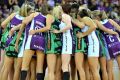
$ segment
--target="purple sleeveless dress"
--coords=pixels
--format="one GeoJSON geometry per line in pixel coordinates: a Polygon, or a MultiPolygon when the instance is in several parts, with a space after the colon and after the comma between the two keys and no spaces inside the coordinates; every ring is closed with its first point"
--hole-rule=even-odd
{"type": "MultiPolygon", "coordinates": [[[[17,15],[16,14],[10,22],[9,30],[18,25],[22,23],[22,20],[25,18],[23,17],[18,14],[17,15]]],[[[13,37],[16,33],[15,31],[14,34],[12,36],[8,36],[8,38],[6,42],[6,47],[8,47],[13,38],[13,37]]]]}
{"type": "MultiPolygon", "coordinates": [[[[120,42],[119,38],[115,35],[111,35],[104,32],[103,33],[103,34],[105,38],[107,45],[109,53],[110,58],[114,58],[118,55],[120,54],[120,42]]],[[[114,31],[115,31],[115,29],[113,25],[106,19],[107,20],[105,20],[101,22],[105,27],[114,31]]]]}
{"type": "Polygon", "coordinates": [[[26,29],[25,30],[25,39],[26,37],[25,44],[25,51],[26,49],[35,50],[40,50],[44,51],[45,49],[45,40],[44,33],[37,33],[33,35],[29,35],[29,31],[31,30],[35,30],[45,27],[46,23],[46,17],[40,13],[40,14],[35,17],[34,18],[31,23],[32,24],[27,25],[26,29]]]}

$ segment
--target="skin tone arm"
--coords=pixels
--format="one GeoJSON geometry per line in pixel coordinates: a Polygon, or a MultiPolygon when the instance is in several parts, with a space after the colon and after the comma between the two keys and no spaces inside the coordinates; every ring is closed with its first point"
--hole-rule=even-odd
{"type": "Polygon", "coordinates": [[[80,28],[84,28],[85,25],[83,25],[85,24],[76,19],[75,19],[71,21],[73,22],[73,23],[80,28]]]}
{"type": "Polygon", "coordinates": [[[120,31],[120,27],[114,20],[110,19],[109,19],[110,23],[116,28],[116,30],[120,31]]]}
{"type": "Polygon", "coordinates": [[[66,28],[65,26],[62,30],[53,30],[53,33],[62,33],[70,29],[71,27],[72,29],[71,18],[69,15],[66,15],[64,18],[62,15],[62,21],[66,24],[66,28]]]}
{"type": "Polygon", "coordinates": [[[16,51],[18,51],[18,44],[23,31],[24,31],[25,26],[34,18],[34,13],[31,14],[31,15],[27,17],[23,20],[21,26],[20,24],[20,29],[18,33],[15,45],[16,51]]]}
{"type": "Polygon", "coordinates": [[[52,15],[48,14],[46,17],[46,27],[36,30],[31,30],[30,29],[29,34],[32,35],[36,33],[42,32],[46,32],[46,31],[50,30],[52,24],[54,20],[54,17],[52,15]]]}
{"type": "Polygon", "coordinates": [[[118,33],[112,30],[108,29],[101,24],[98,20],[94,20],[94,21],[98,27],[100,29],[105,32],[109,34],[113,34],[118,35],[118,33]]]}
{"type": "Polygon", "coordinates": [[[84,37],[88,35],[96,29],[96,24],[92,21],[93,20],[88,17],[84,17],[82,20],[85,24],[85,25],[89,26],[89,28],[85,33],[84,31],[81,35],[81,37],[84,37]]]}
{"type": "Polygon", "coordinates": [[[15,15],[17,13],[12,13],[8,18],[7,16],[7,20],[6,18],[1,24],[1,27],[4,28],[6,28],[7,25],[15,15]]]}
{"type": "Polygon", "coordinates": [[[19,25],[12,28],[9,32],[9,36],[12,36],[14,32],[15,31],[20,29],[21,25],[20,23],[19,25]]]}

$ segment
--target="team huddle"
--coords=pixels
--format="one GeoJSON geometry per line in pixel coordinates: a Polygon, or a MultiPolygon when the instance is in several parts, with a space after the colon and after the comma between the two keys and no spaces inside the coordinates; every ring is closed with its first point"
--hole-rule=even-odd
{"type": "Polygon", "coordinates": [[[84,5],[80,6],[77,4],[68,4],[57,5],[53,8],[47,5],[45,5],[41,8],[40,12],[36,11],[35,10],[35,6],[32,2],[27,2],[23,4],[18,12],[13,13],[8,17],[1,24],[2,31],[1,36],[1,46],[0,44],[1,51],[1,55],[2,57],[0,65],[0,80],[44,80],[45,76],[46,68],[48,68],[48,80],[70,80],[70,76],[71,76],[71,80],[75,80],[76,75],[77,73],[78,80],[114,80],[113,65],[113,60],[116,59],[119,67],[120,69],[120,39],[119,35],[120,31],[120,26],[113,20],[108,18],[105,12],[103,11],[97,10],[91,11],[85,6],[84,5]]]}

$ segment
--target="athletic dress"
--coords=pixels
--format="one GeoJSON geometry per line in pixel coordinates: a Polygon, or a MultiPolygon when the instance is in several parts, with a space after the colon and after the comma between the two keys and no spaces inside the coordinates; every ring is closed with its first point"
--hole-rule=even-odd
{"type": "MultiPolygon", "coordinates": [[[[25,35],[26,31],[25,29],[22,34],[22,38],[21,36],[20,41],[22,39],[24,41],[19,42],[20,47],[19,45],[19,52],[18,50],[19,54],[18,52],[18,58],[22,58],[24,53],[25,46],[26,34],[25,35]]],[[[31,25],[31,21],[30,23],[25,27],[29,27],[31,25]]],[[[29,34],[29,33],[28,32],[28,34],[29,34]]]]}
{"type": "MultiPolygon", "coordinates": [[[[88,35],[85,37],[85,40],[87,44],[88,48],[88,52],[87,53],[88,57],[99,57],[99,42],[96,34],[94,30],[93,32],[92,32],[88,35]]],[[[86,27],[82,28],[82,32],[86,32],[87,31],[89,27],[88,26],[84,26],[86,27]]]]}
{"type": "Polygon", "coordinates": [[[81,39],[77,37],[77,33],[82,31],[81,30],[81,29],[75,25],[73,23],[72,27],[73,25],[73,30],[75,42],[75,53],[83,52],[84,53],[86,49],[86,45],[85,40],[86,39],[82,38],[81,39]]]}
{"type": "MultiPolygon", "coordinates": [[[[62,40],[61,37],[62,39],[62,34],[56,34],[49,31],[48,30],[46,37],[46,54],[60,54],[62,50],[62,40]]],[[[59,26],[61,22],[56,18],[55,17],[55,21],[52,23],[51,30],[55,29],[60,30],[59,26]]]]}
{"type": "MultiPolygon", "coordinates": [[[[15,47],[15,43],[17,36],[18,31],[17,32],[16,30],[12,36],[8,36],[8,38],[7,38],[5,47],[6,55],[10,57],[17,57],[18,53],[17,51],[16,53],[15,47]]],[[[25,18],[23,17],[18,14],[10,21],[10,26],[9,27],[10,29],[9,30],[15,26],[16,26],[22,23],[22,20],[25,18]]],[[[21,38],[20,42],[21,44],[23,39],[23,38],[21,38]]],[[[22,44],[18,45],[20,46],[22,44]]]]}
{"type": "MultiPolygon", "coordinates": [[[[75,43],[73,36],[73,29],[72,28],[68,30],[67,31],[62,33],[62,54],[70,54],[74,53],[75,43]]],[[[59,25],[60,29],[62,29],[67,26],[66,25],[65,23],[61,21],[61,24],[59,25]]],[[[63,17],[65,17],[64,13],[62,16],[63,17]]],[[[72,24],[71,25],[72,27],[72,24]]]]}
{"type": "Polygon", "coordinates": [[[105,51],[109,49],[107,48],[105,42],[106,44],[105,38],[102,33],[104,31],[101,31],[101,30],[97,28],[96,30],[96,34],[98,38],[100,47],[100,52],[99,53],[100,57],[106,56],[106,53],[108,53],[108,51],[105,51]]]}
{"type": "MultiPolygon", "coordinates": [[[[109,55],[106,56],[109,56],[111,58],[115,58],[116,56],[120,54],[120,42],[119,38],[115,35],[111,35],[104,32],[103,33],[103,34],[107,43],[108,51],[109,51],[109,55]]],[[[114,31],[115,31],[115,29],[113,25],[106,19],[100,22],[105,26],[105,27],[114,31]]]]}
{"type": "Polygon", "coordinates": [[[3,34],[2,32],[1,39],[1,46],[0,44],[1,49],[5,49],[5,46],[6,42],[10,29],[9,25],[10,27],[10,23],[8,23],[6,28],[5,29],[3,34]]]}
{"type": "Polygon", "coordinates": [[[31,25],[26,27],[25,32],[26,30],[25,36],[26,40],[25,38],[25,50],[36,50],[45,51],[45,34],[43,33],[36,33],[32,35],[29,35],[29,30],[37,30],[41,28],[45,27],[46,23],[46,17],[40,13],[41,14],[39,14],[35,17],[34,18],[31,23],[31,25]]]}

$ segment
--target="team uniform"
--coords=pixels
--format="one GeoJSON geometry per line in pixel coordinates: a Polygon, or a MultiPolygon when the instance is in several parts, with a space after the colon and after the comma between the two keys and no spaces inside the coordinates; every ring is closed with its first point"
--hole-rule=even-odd
{"type": "Polygon", "coordinates": [[[75,42],[75,53],[82,52],[84,53],[86,48],[86,44],[84,38],[81,38],[81,39],[77,37],[77,33],[82,31],[81,30],[81,29],[75,25],[73,23],[73,30],[75,42]]]}
{"type": "MultiPolygon", "coordinates": [[[[62,54],[70,54],[74,53],[75,44],[73,36],[73,29],[72,28],[68,30],[67,31],[62,33],[62,54]]],[[[65,23],[61,21],[61,24],[59,25],[60,29],[62,29],[67,26],[66,25],[65,23]]],[[[61,16],[64,17],[64,14],[61,16]]]]}
{"type": "MultiPolygon", "coordinates": [[[[88,52],[87,53],[88,57],[99,57],[99,42],[96,34],[95,31],[92,32],[84,38],[87,40],[85,40],[88,47],[88,52]]],[[[82,28],[82,32],[86,32],[87,31],[89,27],[88,26],[84,26],[86,27],[82,28]]]]}
{"type": "MultiPolygon", "coordinates": [[[[49,54],[57,54],[61,53],[62,47],[62,42],[61,37],[62,39],[62,34],[56,34],[49,31],[48,31],[46,35],[46,53],[49,54]]],[[[60,30],[59,26],[61,22],[57,19],[55,17],[55,21],[52,23],[51,30],[55,29],[60,30]]]]}
{"type": "MultiPolygon", "coordinates": [[[[24,53],[25,46],[26,34],[25,35],[26,31],[24,30],[23,34],[22,32],[22,37],[20,39],[24,40],[20,43],[19,42],[20,47],[19,45],[19,52],[18,50],[19,54],[18,52],[18,58],[22,58],[24,53]]],[[[32,24],[30,23],[26,26],[30,26],[32,24]]]]}
{"type": "MultiPolygon", "coordinates": [[[[109,53],[110,54],[106,56],[109,56],[111,58],[115,58],[116,56],[120,54],[120,42],[119,38],[115,35],[111,35],[104,32],[103,33],[103,34],[105,38],[107,45],[109,53]]],[[[100,22],[105,26],[105,27],[114,31],[115,31],[115,29],[113,25],[108,21],[110,20],[104,19],[106,20],[100,22]]]]}
{"type": "Polygon", "coordinates": [[[1,46],[0,44],[1,49],[5,49],[5,46],[7,39],[10,29],[9,25],[10,27],[10,23],[8,23],[6,29],[5,27],[4,33],[0,36],[2,36],[1,39],[1,46]]]}
{"type": "MultiPolygon", "coordinates": [[[[8,35],[8,38],[6,42],[6,46],[5,51],[6,51],[6,55],[10,57],[17,57],[18,53],[19,52],[16,52],[15,48],[15,44],[17,37],[18,31],[15,31],[13,35],[10,37],[8,35]]],[[[11,20],[10,24],[10,26],[11,24],[10,29],[14,27],[15,26],[16,26],[22,23],[22,20],[25,18],[23,17],[18,14],[11,20]]],[[[22,36],[19,42],[19,45],[17,46],[21,46],[23,40],[23,36],[22,36]]]]}
{"type": "Polygon", "coordinates": [[[31,25],[26,27],[25,32],[25,50],[29,49],[30,50],[36,50],[45,51],[45,34],[43,33],[36,33],[32,35],[29,35],[29,30],[35,30],[45,27],[46,23],[46,17],[40,13],[35,17],[34,18],[31,23],[31,25]]]}
{"type": "Polygon", "coordinates": [[[105,56],[106,56],[106,53],[108,53],[107,50],[106,46],[105,42],[106,44],[105,38],[102,33],[102,31],[97,28],[96,30],[96,34],[98,38],[100,47],[100,52],[99,53],[100,57],[105,56]]]}

